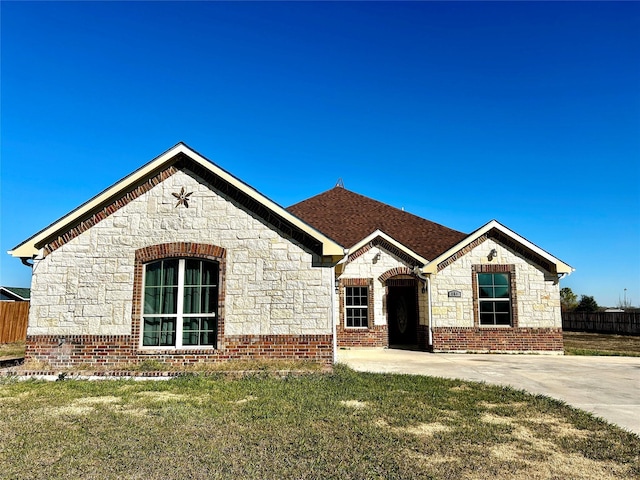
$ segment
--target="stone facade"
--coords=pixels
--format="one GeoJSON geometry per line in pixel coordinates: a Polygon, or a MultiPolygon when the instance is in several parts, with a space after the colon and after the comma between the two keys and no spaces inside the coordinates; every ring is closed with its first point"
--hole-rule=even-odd
{"type": "Polygon", "coordinates": [[[531,260],[524,257],[488,235],[465,251],[452,262],[444,262],[443,267],[432,279],[432,312],[433,348],[437,351],[562,351],[561,317],[558,278],[531,260]],[[477,303],[474,299],[474,293],[477,289],[474,280],[475,271],[489,271],[501,268],[512,273],[512,326],[488,327],[479,325],[477,303]],[[449,297],[448,293],[454,290],[461,292],[461,297],[449,297]],[[497,256],[489,255],[495,248],[497,256]]]}
{"type": "Polygon", "coordinates": [[[140,355],[158,355],[173,362],[189,362],[204,358],[225,358],[260,353],[262,348],[279,358],[312,358],[327,363],[331,361],[333,268],[321,267],[317,256],[281,233],[191,172],[172,167],[155,185],[120,203],[86,228],[52,242],[34,262],[27,352],[33,358],[56,363],[52,348],[66,348],[75,353],[60,357],[63,364],[88,362],[93,363],[96,356],[108,353],[110,363],[136,362],[140,355]],[[154,246],[195,244],[209,246],[224,253],[224,336],[216,352],[199,350],[183,352],[149,352],[139,347],[139,334],[134,328],[139,319],[139,299],[134,296],[136,277],[136,251],[154,246]],[[181,191],[190,192],[188,207],[177,204],[175,195],[181,191]],[[99,346],[117,343],[104,351],[99,346]]]}
{"type": "MultiPolygon", "coordinates": [[[[389,346],[386,301],[388,293],[386,283],[388,279],[401,277],[406,278],[416,278],[409,273],[412,265],[405,259],[391,252],[379,245],[368,245],[350,255],[339,278],[339,291],[340,301],[336,306],[334,317],[337,321],[337,344],[341,347],[354,347],[358,346],[379,347],[389,346]],[[344,316],[344,285],[356,285],[356,280],[365,280],[370,287],[370,320],[368,328],[348,328],[345,323],[344,316]]],[[[418,288],[417,298],[418,322],[419,326],[428,325],[428,296],[418,288]]],[[[426,329],[418,328],[421,333],[417,335],[421,338],[426,329]]]]}

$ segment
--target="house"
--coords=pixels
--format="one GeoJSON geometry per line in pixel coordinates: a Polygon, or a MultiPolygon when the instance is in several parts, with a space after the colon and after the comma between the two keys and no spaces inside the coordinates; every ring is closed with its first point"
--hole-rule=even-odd
{"type": "Polygon", "coordinates": [[[29,301],[30,297],[30,289],[21,287],[12,287],[0,286],[0,301],[29,301]]]}
{"type": "Polygon", "coordinates": [[[558,279],[573,269],[494,220],[468,236],[339,187],[285,209],[181,142],[8,252],[33,268],[26,357],[58,368],[75,366],[113,368],[153,360],[178,365],[248,358],[301,359],[331,364],[339,346],[381,346],[414,345],[439,351],[562,351],[558,279]]]}
{"type": "Polygon", "coordinates": [[[288,210],[346,247],[348,252],[335,268],[340,300],[334,305],[334,315],[337,319],[337,347],[364,346],[414,346],[439,352],[563,352],[559,287],[559,279],[573,271],[571,267],[494,220],[468,235],[437,224],[337,186],[330,190],[292,206],[288,210]]]}

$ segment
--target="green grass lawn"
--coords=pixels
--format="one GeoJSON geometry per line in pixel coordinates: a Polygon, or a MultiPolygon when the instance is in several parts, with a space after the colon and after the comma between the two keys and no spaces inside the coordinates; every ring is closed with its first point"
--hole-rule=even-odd
{"type": "Polygon", "coordinates": [[[70,380],[56,382],[0,380],[0,478],[23,479],[210,479],[222,478],[299,479],[409,479],[416,478],[469,479],[505,478],[518,479],[603,479],[636,478],[640,473],[640,438],[551,399],[505,388],[429,377],[357,373],[338,365],[333,373],[281,378],[262,375],[233,380],[218,376],[189,376],[167,381],[108,380],[95,382],[70,380]]]}
{"type": "Polygon", "coordinates": [[[565,353],[571,355],[605,355],[628,356],[640,356],[640,336],[590,333],[582,332],[565,332],[563,334],[565,353]]]}

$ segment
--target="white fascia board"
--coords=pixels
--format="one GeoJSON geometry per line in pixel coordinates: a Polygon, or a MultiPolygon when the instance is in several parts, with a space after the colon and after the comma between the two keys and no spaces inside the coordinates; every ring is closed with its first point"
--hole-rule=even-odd
{"type": "Polygon", "coordinates": [[[237,178],[208,160],[183,143],[179,143],[173,147],[80,206],[14,248],[8,251],[11,256],[23,258],[31,258],[38,254],[39,249],[35,245],[59,231],[64,231],[97,206],[117,197],[123,191],[132,185],[148,176],[155,171],[159,170],[171,161],[180,153],[184,154],[203,167],[245,193],[321,243],[323,247],[323,255],[330,256],[343,256],[343,247],[321,233],[237,178]]]}
{"type": "Polygon", "coordinates": [[[401,251],[414,258],[425,266],[430,261],[424,258],[398,241],[394,239],[382,231],[378,229],[353,246],[348,251],[349,255],[356,252],[378,237],[382,238],[389,243],[401,251]]]}
{"type": "Polygon", "coordinates": [[[422,268],[423,273],[428,274],[437,273],[437,265],[448,258],[467,245],[491,230],[494,229],[498,230],[515,241],[527,248],[556,266],[557,273],[562,274],[571,274],[575,269],[560,260],[526,239],[495,220],[494,219],[470,234],[464,239],[431,261],[431,263],[422,268]]]}

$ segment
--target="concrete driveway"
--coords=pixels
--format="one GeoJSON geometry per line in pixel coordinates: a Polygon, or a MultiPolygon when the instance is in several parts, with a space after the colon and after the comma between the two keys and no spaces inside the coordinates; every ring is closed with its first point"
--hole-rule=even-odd
{"type": "Polygon", "coordinates": [[[570,405],[589,412],[640,436],[640,357],[570,356],[475,354],[441,354],[391,349],[358,348],[339,350],[338,361],[358,371],[414,374],[477,381],[500,385],[507,385],[533,393],[546,395],[563,401],[570,405]]]}

